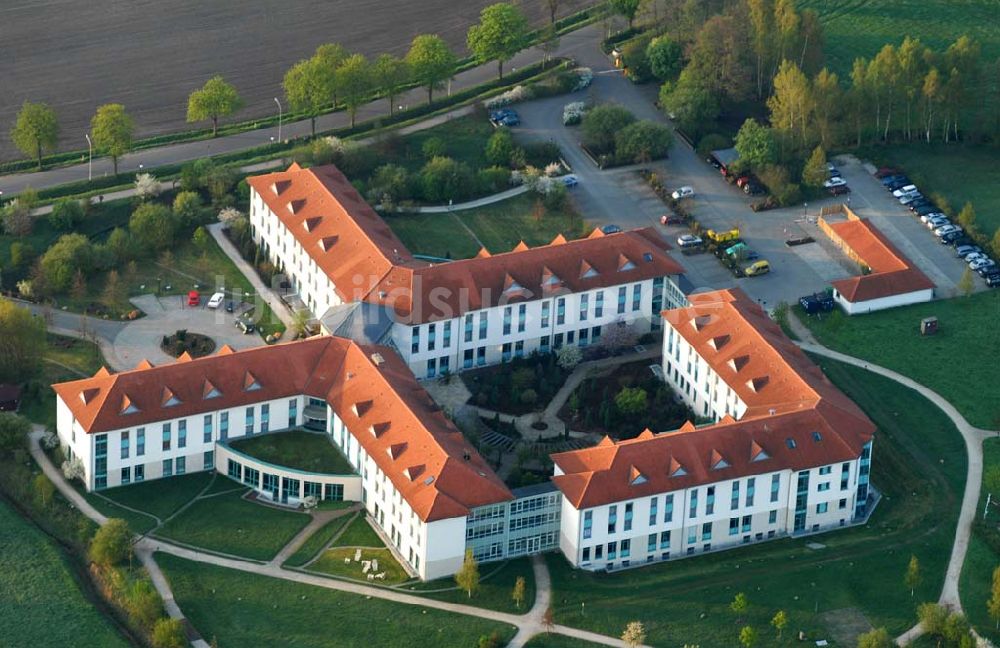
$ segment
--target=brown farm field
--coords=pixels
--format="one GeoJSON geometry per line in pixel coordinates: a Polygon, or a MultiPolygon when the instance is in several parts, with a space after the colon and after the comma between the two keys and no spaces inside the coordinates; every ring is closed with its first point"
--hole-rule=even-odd
{"type": "MultiPolygon", "coordinates": [[[[48,102],[58,113],[61,128],[60,149],[86,149],[84,136],[97,105],[110,102],[123,103],[136,122],[137,138],[185,129],[187,95],[212,75],[220,74],[237,87],[247,104],[237,118],[245,120],[275,113],[274,97],[282,98],[281,79],[288,68],[323,43],[335,42],[373,58],[383,51],[403,55],[415,34],[438,33],[464,57],[466,29],[493,0],[359,0],[48,0],[44,2],[13,0],[0,3],[3,44],[0,69],[4,90],[0,95],[0,160],[20,158],[7,135],[24,100],[48,102]]],[[[535,26],[547,21],[547,10],[540,0],[521,3],[535,26]]],[[[561,0],[559,12],[561,17],[594,3],[590,0],[561,0]]]]}

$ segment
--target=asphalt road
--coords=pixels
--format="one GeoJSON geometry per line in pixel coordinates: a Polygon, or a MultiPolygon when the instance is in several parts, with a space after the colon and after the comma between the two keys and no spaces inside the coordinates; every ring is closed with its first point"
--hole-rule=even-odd
{"type": "MultiPolygon", "coordinates": [[[[0,159],[21,158],[7,135],[24,100],[48,102],[57,112],[61,123],[61,149],[86,149],[84,135],[98,104],[122,102],[135,120],[139,137],[184,129],[187,95],[217,73],[235,85],[247,103],[239,119],[275,114],[274,96],[282,97],[280,82],[287,69],[323,43],[336,42],[370,57],[386,51],[403,55],[415,34],[437,33],[464,54],[466,29],[478,19],[479,11],[493,0],[383,0],[379,1],[333,0],[5,0],[0,6],[0,159]]],[[[534,24],[543,25],[548,13],[541,0],[527,0],[521,4],[534,24]]],[[[566,15],[594,2],[587,0],[561,0],[559,15],[566,15]]]]}

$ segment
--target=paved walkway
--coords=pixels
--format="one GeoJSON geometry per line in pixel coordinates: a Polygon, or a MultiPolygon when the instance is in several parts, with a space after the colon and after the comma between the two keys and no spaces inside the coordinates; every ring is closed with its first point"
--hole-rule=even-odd
{"type": "Polygon", "coordinates": [[[279,552],[268,564],[279,566],[286,561],[318,530],[333,519],[353,514],[360,509],[360,504],[348,508],[326,511],[314,511],[310,513],[312,520],[294,537],[279,552]]]}

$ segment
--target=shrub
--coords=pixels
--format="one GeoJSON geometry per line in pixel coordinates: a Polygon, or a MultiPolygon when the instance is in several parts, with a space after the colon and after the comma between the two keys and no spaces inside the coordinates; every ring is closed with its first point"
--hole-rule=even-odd
{"type": "Polygon", "coordinates": [[[77,227],[84,219],[84,209],[79,200],[68,198],[59,199],[54,205],[48,218],[49,222],[53,228],[59,231],[70,231],[77,227]]]}
{"type": "Polygon", "coordinates": [[[343,173],[350,178],[368,177],[372,172],[380,160],[373,148],[353,143],[345,143],[339,157],[335,162],[343,173]]]}
{"type": "Polygon", "coordinates": [[[665,157],[673,139],[670,129],[664,126],[648,120],[644,120],[629,124],[615,135],[615,156],[619,162],[628,163],[641,163],[660,158],[665,157]]]}
{"type": "Polygon", "coordinates": [[[445,157],[437,157],[428,162],[423,168],[420,175],[424,198],[431,202],[445,202],[449,200],[458,201],[468,196],[474,189],[474,176],[467,165],[445,157]]]}
{"type": "Polygon", "coordinates": [[[181,191],[176,195],[172,206],[174,214],[180,222],[185,225],[192,225],[201,221],[203,208],[200,195],[196,192],[192,191],[181,191]]]}
{"type": "Polygon", "coordinates": [[[5,233],[11,236],[27,236],[31,234],[33,227],[33,219],[30,206],[24,201],[19,198],[13,200],[9,205],[0,212],[0,216],[3,222],[3,229],[5,233]]]}
{"type": "Polygon", "coordinates": [[[548,183],[549,187],[543,196],[543,203],[547,210],[554,212],[560,211],[565,207],[568,196],[568,191],[566,186],[561,181],[545,178],[552,181],[548,183]]]}
{"type": "Polygon", "coordinates": [[[124,228],[115,228],[109,236],[105,244],[105,247],[119,264],[124,263],[135,257],[135,245],[129,233],[124,228]]]}
{"type": "Polygon", "coordinates": [[[221,210],[218,215],[218,221],[223,224],[224,227],[230,228],[241,222],[246,221],[246,216],[236,208],[228,207],[221,210]]]}
{"type": "Polygon", "coordinates": [[[162,614],[162,606],[158,593],[148,580],[140,579],[132,582],[126,594],[125,606],[129,616],[134,622],[146,629],[151,629],[162,614]]]}
{"type": "Polygon", "coordinates": [[[181,621],[177,619],[161,618],[155,622],[152,633],[151,641],[154,648],[183,648],[186,644],[186,639],[181,621]]]}
{"type": "Polygon", "coordinates": [[[4,412],[0,412],[0,456],[9,455],[13,453],[15,449],[23,449],[27,442],[27,436],[31,429],[29,420],[21,416],[12,413],[4,412]]]}
{"type": "Polygon", "coordinates": [[[494,110],[510,104],[530,99],[533,95],[531,89],[525,86],[519,85],[511,89],[487,100],[482,103],[487,110],[494,110]]]}
{"type": "Polygon", "coordinates": [[[576,125],[581,123],[586,110],[586,106],[585,102],[579,101],[575,101],[565,105],[563,109],[563,125],[576,125]]]}
{"type": "Polygon", "coordinates": [[[15,241],[10,246],[9,250],[11,267],[18,269],[23,269],[28,267],[36,257],[36,253],[33,247],[28,242],[15,241]]]}
{"type": "Polygon", "coordinates": [[[627,76],[633,81],[639,83],[643,83],[651,79],[653,75],[647,53],[648,40],[644,38],[639,38],[628,43],[622,47],[621,53],[627,76]]]}
{"type": "Polygon", "coordinates": [[[528,405],[534,405],[538,399],[538,395],[535,390],[529,388],[521,392],[520,396],[520,400],[523,404],[528,405]]]}
{"type": "Polygon", "coordinates": [[[93,562],[106,567],[121,563],[128,559],[131,552],[131,533],[125,520],[115,518],[111,518],[98,530],[91,542],[89,550],[89,557],[93,562]]]}
{"type": "Polygon", "coordinates": [[[577,81],[573,88],[574,91],[585,89],[591,85],[594,76],[591,68],[587,67],[580,67],[573,70],[577,75],[577,81]]]}
{"type": "Polygon", "coordinates": [[[762,182],[766,185],[777,202],[781,205],[785,206],[797,203],[801,195],[799,186],[790,182],[788,169],[781,165],[770,164],[765,166],[759,170],[758,176],[762,182]]]}
{"type": "Polygon", "coordinates": [[[136,175],[135,184],[135,195],[141,200],[146,200],[155,197],[161,193],[162,188],[160,183],[151,173],[141,173],[136,175]]]}
{"type": "Polygon", "coordinates": [[[584,144],[598,154],[612,152],[615,144],[615,137],[617,133],[636,120],[633,114],[621,106],[612,104],[606,104],[592,109],[585,115],[582,121],[582,132],[584,144]]]}
{"type": "Polygon", "coordinates": [[[521,166],[528,165],[540,168],[545,168],[548,164],[561,160],[562,153],[558,145],[550,141],[543,142],[533,142],[525,145],[523,150],[524,158],[521,166]]]}
{"type": "Polygon", "coordinates": [[[430,137],[422,144],[421,149],[422,155],[426,160],[430,160],[436,157],[442,157],[447,155],[447,147],[443,139],[439,137],[430,137]]]}
{"type": "Polygon", "coordinates": [[[625,387],[616,394],[614,402],[617,409],[623,416],[630,417],[634,417],[639,415],[646,411],[648,395],[644,389],[637,387],[625,387]]]}
{"type": "Polygon", "coordinates": [[[582,353],[578,346],[571,345],[563,346],[557,353],[557,361],[560,367],[566,370],[570,370],[576,367],[582,361],[582,353]]]}
{"type": "Polygon", "coordinates": [[[511,161],[512,154],[515,147],[512,136],[507,128],[501,127],[496,130],[490,137],[487,142],[485,150],[485,155],[490,164],[497,166],[509,166],[511,161]]]}
{"type": "Polygon", "coordinates": [[[164,206],[156,203],[146,203],[139,206],[132,214],[129,221],[129,229],[133,238],[139,245],[152,250],[162,250],[168,248],[173,244],[177,223],[171,210],[164,206]]]}
{"type": "Polygon", "coordinates": [[[335,155],[334,147],[328,139],[324,138],[316,138],[309,146],[309,152],[312,163],[316,165],[327,165],[334,161],[335,155]]]}
{"type": "Polygon", "coordinates": [[[392,164],[387,164],[378,168],[369,182],[368,194],[373,202],[380,203],[384,209],[392,209],[401,202],[412,197],[410,177],[406,169],[400,165],[392,164]]]}
{"type": "Polygon", "coordinates": [[[68,290],[77,271],[86,273],[91,267],[93,256],[93,247],[88,238],[80,234],[68,234],[62,236],[43,256],[40,262],[40,273],[49,291],[56,293],[68,290]]]}
{"type": "Polygon", "coordinates": [[[505,190],[509,187],[511,175],[511,171],[505,168],[495,166],[478,170],[478,185],[485,191],[492,193],[497,193],[505,190]]]}

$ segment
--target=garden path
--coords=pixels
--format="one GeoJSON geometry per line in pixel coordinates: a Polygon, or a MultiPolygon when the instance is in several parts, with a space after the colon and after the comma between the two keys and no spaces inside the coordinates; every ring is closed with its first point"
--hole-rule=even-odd
{"type": "Polygon", "coordinates": [[[288,543],[268,564],[280,566],[287,560],[317,531],[328,522],[339,517],[353,514],[360,509],[360,503],[345,509],[325,511],[310,511],[312,520],[294,537],[288,543]]]}

